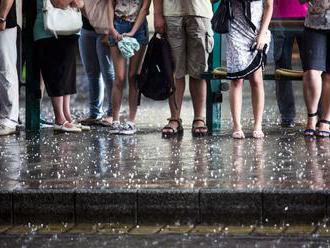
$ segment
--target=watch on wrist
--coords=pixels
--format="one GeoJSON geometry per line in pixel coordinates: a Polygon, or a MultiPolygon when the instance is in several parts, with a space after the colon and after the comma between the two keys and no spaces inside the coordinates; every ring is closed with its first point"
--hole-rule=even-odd
{"type": "Polygon", "coordinates": [[[2,17],[0,17],[0,23],[5,23],[6,21],[6,19],[2,17]]]}

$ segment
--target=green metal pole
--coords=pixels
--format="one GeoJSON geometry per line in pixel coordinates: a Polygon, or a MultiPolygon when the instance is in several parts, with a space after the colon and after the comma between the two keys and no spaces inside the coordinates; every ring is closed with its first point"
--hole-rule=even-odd
{"type": "MultiPolygon", "coordinates": [[[[221,87],[221,80],[208,80],[207,95],[207,101],[206,112],[207,124],[209,131],[213,134],[219,134],[221,129],[221,104],[222,100],[221,87]]],[[[211,71],[216,68],[221,66],[221,44],[222,40],[220,34],[214,34],[214,47],[213,51],[210,56],[209,61],[209,67],[211,71]]],[[[219,3],[215,3],[217,4],[213,4],[213,9],[215,12],[218,7],[219,3]]]]}
{"type": "Polygon", "coordinates": [[[40,84],[40,69],[36,61],[36,53],[34,48],[33,33],[33,28],[35,19],[36,11],[36,0],[30,1],[23,1],[23,5],[25,26],[23,36],[24,34],[24,46],[26,57],[26,131],[38,131],[40,128],[40,101],[41,97],[40,84]]]}

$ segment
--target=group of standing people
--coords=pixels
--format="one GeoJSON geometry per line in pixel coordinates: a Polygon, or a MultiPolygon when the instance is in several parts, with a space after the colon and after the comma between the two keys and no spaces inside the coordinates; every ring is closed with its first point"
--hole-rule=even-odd
{"type": "MultiPolygon", "coordinates": [[[[37,58],[48,95],[51,97],[55,118],[54,130],[61,132],[79,132],[89,129],[90,124],[107,126],[111,134],[133,134],[137,131],[135,123],[138,99],[138,92],[136,77],[140,69],[149,38],[148,26],[146,18],[152,0],[114,0],[110,10],[110,25],[109,36],[98,34],[87,18],[83,16],[83,27],[80,34],[56,37],[44,29],[43,8],[43,0],[36,0],[36,13],[34,29],[34,36],[37,58]],[[90,108],[89,116],[79,122],[73,119],[70,109],[70,96],[76,93],[76,50],[78,41],[80,53],[89,82],[90,108]],[[126,122],[120,122],[119,116],[126,74],[126,65],[127,61],[118,48],[118,42],[125,37],[134,37],[141,47],[128,61],[129,103],[129,113],[126,122]],[[105,113],[103,107],[106,88],[109,105],[105,113]]],[[[289,9],[288,5],[296,5],[295,12],[300,8],[299,18],[307,11],[304,31],[300,34],[273,33],[276,47],[275,60],[277,67],[290,67],[293,39],[297,38],[299,44],[304,73],[304,92],[308,114],[308,118],[305,135],[329,136],[330,104],[330,0],[324,0],[238,0],[231,0],[233,18],[230,23],[230,32],[226,34],[227,48],[227,62],[228,78],[232,80],[230,91],[230,103],[233,120],[233,138],[241,139],[246,138],[241,125],[242,91],[244,79],[249,79],[251,88],[254,120],[253,138],[263,138],[262,122],[264,107],[264,92],[262,71],[265,65],[271,39],[269,27],[275,5],[274,17],[285,18],[287,14],[279,6],[289,9]]],[[[189,76],[189,86],[194,113],[194,118],[191,130],[194,136],[204,136],[209,132],[205,123],[206,83],[200,75],[208,69],[208,58],[214,46],[213,33],[211,26],[211,19],[213,15],[211,0],[153,0],[154,8],[154,21],[155,31],[161,34],[165,33],[170,44],[175,65],[174,72],[176,91],[169,101],[171,115],[162,131],[163,137],[172,137],[184,133],[180,115],[187,75],[189,76]]],[[[0,0],[0,135],[15,133],[18,119],[18,83],[16,67],[16,48],[13,40],[16,40],[15,0],[0,0]]],[[[290,81],[278,82],[276,88],[283,126],[293,126],[295,112],[292,86],[290,81]]],[[[84,9],[84,0],[51,0],[55,7],[62,8],[69,6],[84,9]]]]}

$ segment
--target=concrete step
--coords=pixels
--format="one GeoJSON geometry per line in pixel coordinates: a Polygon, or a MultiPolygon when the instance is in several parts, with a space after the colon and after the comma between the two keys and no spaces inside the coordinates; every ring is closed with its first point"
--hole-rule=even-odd
{"type": "Polygon", "coordinates": [[[248,190],[194,189],[122,189],[100,190],[83,190],[79,189],[63,190],[56,190],[52,189],[42,190],[25,189],[25,190],[4,191],[0,192],[0,225],[14,224],[78,223],[125,223],[137,225],[150,224],[232,224],[243,224],[247,225],[264,224],[280,224],[287,223],[291,224],[302,223],[306,224],[326,222],[329,214],[329,205],[330,196],[329,191],[305,190],[262,190],[258,191],[248,190]]]}

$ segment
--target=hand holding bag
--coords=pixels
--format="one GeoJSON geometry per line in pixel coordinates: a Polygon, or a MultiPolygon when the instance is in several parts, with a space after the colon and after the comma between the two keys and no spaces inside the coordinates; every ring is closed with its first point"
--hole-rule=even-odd
{"type": "Polygon", "coordinates": [[[51,0],[44,0],[43,16],[44,18],[44,26],[45,30],[54,34],[56,38],[60,35],[71,35],[79,32],[83,25],[82,20],[82,16],[80,10],[69,6],[65,9],[56,8],[52,3],[51,0]]]}
{"type": "Polygon", "coordinates": [[[230,30],[230,22],[232,18],[232,11],[231,4],[230,0],[221,0],[221,2],[211,21],[212,25],[212,29],[217,33],[224,34],[228,33],[230,30]]]}
{"type": "Polygon", "coordinates": [[[102,34],[109,34],[110,26],[110,13],[109,9],[111,4],[112,4],[112,0],[85,0],[84,14],[97,33],[102,34]]]}

